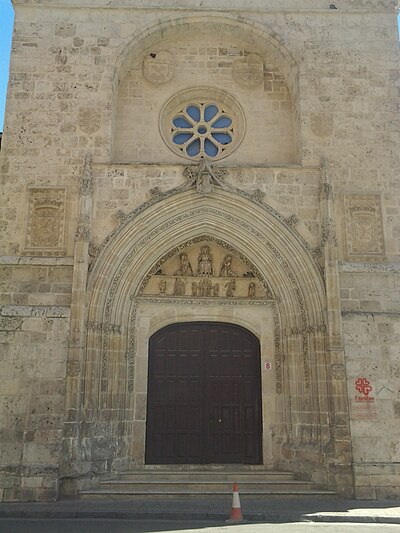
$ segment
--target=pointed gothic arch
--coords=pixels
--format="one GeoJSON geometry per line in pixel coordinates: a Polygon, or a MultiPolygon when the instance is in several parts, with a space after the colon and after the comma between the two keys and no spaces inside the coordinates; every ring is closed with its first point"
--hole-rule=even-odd
{"type": "Polygon", "coordinates": [[[325,290],[321,269],[304,241],[278,213],[261,201],[236,192],[216,187],[211,194],[200,194],[193,188],[165,195],[138,208],[107,238],[90,272],[88,284],[88,324],[84,381],[90,380],[90,387],[83,387],[83,411],[96,412],[96,422],[111,439],[122,423],[125,431],[115,438],[113,455],[126,466],[141,461],[144,453],[144,439],[147,368],[147,344],[149,335],[161,326],[184,320],[186,316],[201,320],[222,320],[241,325],[260,335],[262,346],[268,346],[268,356],[274,360],[273,392],[275,405],[273,418],[264,420],[270,440],[266,445],[273,465],[285,465],[293,459],[290,450],[294,443],[312,446],[316,464],[321,463],[321,445],[330,442],[330,410],[325,355],[325,290]],[[200,311],[202,302],[185,299],[146,298],[142,293],[143,284],[162,257],[173,249],[182,249],[197,239],[215,240],[236,250],[252,264],[271,290],[272,297],[262,302],[218,301],[200,311]],[[260,317],[258,324],[251,326],[251,307],[257,305],[260,317]],[[284,459],[281,448],[291,442],[284,459]],[[114,421],[107,424],[112,411],[114,421]],[[270,437],[274,426],[275,441],[270,437]]]}

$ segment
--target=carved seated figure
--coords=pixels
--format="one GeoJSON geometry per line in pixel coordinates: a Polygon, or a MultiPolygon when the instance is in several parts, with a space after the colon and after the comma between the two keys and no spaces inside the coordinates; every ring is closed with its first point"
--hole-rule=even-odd
{"type": "Polygon", "coordinates": [[[193,276],[193,272],[187,253],[183,252],[179,255],[180,261],[180,267],[175,273],[176,276],[193,276]]]}
{"type": "Polygon", "coordinates": [[[209,246],[205,245],[201,247],[201,250],[198,259],[198,272],[197,272],[199,276],[213,276],[214,274],[213,263],[213,259],[210,250],[209,246]]]}

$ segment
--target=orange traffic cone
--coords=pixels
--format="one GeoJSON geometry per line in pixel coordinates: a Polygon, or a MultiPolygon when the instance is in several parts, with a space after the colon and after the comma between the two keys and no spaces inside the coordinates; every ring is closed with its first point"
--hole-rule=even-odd
{"type": "Polygon", "coordinates": [[[233,482],[233,492],[232,507],[230,517],[231,518],[225,522],[229,523],[233,523],[244,522],[244,520],[242,514],[237,482],[233,482]]]}

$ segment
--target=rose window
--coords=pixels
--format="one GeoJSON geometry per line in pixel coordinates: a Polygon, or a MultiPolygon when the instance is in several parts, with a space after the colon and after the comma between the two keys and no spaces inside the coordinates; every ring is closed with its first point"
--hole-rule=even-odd
{"type": "Polygon", "coordinates": [[[189,159],[199,160],[205,158],[212,160],[220,159],[230,154],[239,146],[244,134],[244,118],[242,109],[234,99],[226,92],[218,89],[206,88],[195,88],[180,92],[173,97],[165,104],[160,116],[160,131],[165,143],[176,154],[189,159]]]}
{"type": "Polygon", "coordinates": [[[192,103],[183,107],[177,115],[173,118],[171,130],[172,136],[172,142],[186,155],[192,158],[207,157],[211,159],[215,158],[221,155],[232,142],[234,137],[234,133],[233,120],[225,110],[216,103],[198,104],[192,103]]]}

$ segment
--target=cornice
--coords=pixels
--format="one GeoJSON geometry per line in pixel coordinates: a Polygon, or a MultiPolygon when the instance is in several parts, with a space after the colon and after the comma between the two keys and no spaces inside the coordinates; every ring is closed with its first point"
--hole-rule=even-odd
{"type": "Polygon", "coordinates": [[[394,12],[399,9],[399,0],[301,0],[247,0],[243,0],[242,5],[233,5],[232,0],[12,0],[13,6],[31,6],[79,8],[106,9],[124,9],[128,8],[146,10],[156,9],[161,10],[171,10],[203,12],[208,11],[247,12],[328,12],[332,13],[364,11],[394,12]]]}

